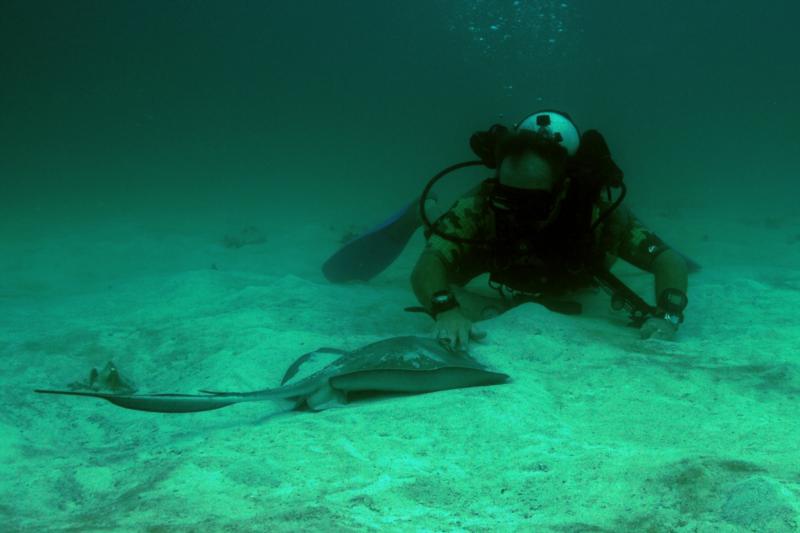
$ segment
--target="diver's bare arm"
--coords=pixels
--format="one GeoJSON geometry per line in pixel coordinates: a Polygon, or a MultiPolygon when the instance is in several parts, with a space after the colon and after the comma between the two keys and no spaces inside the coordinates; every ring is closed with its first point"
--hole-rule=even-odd
{"type": "Polygon", "coordinates": [[[652,271],[655,277],[655,289],[656,299],[666,289],[676,289],[686,294],[688,285],[688,268],[685,260],[676,252],[668,248],[656,257],[652,264],[652,271]]]}
{"type": "Polygon", "coordinates": [[[411,277],[412,288],[420,304],[429,310],[434,293],[444,290],[448,290],[451,283],[447,267],[443,262],[436,254],[425,252],[420,257],[415,267],[411,277]]]}

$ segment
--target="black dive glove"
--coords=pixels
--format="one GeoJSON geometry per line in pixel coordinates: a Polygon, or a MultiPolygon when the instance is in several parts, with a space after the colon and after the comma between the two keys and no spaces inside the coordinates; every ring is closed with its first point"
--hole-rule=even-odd
{"type": "Polygon", "coordinates": [[[483,163],[487,167],[494,170],[498,164],[496,151],[500,140],[509,132],[508,128],[499,124],[494,124],[487,130],[474,133],[470,138],[470,146],[473,152],[483,163]]]}

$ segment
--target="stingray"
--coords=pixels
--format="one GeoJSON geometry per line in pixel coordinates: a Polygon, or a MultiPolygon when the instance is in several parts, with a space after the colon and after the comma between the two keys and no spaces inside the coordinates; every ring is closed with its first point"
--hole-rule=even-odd
{"type": "Polygon", "coordinates": [[[123,408],[150,412],[179,413],[208,411],[239,403],[282,399],[295,402],[296,407],[317,411],[346,404],[349,398],[368,393],[411,394],[504,383],[510,376],[489,369],[475,360],[464,351],[452,351],[434,339],[411,336],[384,339],[349,352],[330,348],[323,348],[303,355],[290,365],[278,387],[246,392],[231,392],[200,390],[201,394],[122,394],[93,391],[35,390],[40,393],[91,397],[103,399],[123,408]],[[337,358],[329,364],[305,377],[294,379],[302,366],[323,356],[337,358]]]}

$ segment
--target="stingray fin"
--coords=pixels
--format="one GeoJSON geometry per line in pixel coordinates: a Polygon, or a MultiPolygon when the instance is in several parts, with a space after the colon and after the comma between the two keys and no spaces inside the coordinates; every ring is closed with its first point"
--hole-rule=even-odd
{"type": "Polygon", "coordinates": [[[281,381],[281,385],[285,385],[291,378],[295,376],[303,364],[314,358],[317,354],[324,353],[334,354],[342,356],[347,355],[349,352],[340,349],[324,347],[309,353],[304,354],[292,363],[286,371],[281,381]]]}

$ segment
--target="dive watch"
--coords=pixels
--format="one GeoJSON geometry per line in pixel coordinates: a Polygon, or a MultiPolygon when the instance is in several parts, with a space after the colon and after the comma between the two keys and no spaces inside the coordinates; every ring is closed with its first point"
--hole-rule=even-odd
{"type": "Polygon", "coordinates": [[[658,309],[664,313],[662,317],[677,327],[684,319],[683,312],[688,303],[688,297],[683,291],[672,288],[667,288],[662,291],[658,299],[658,309]]]}
{"type": "Polygon", "coordinates": [[[459,305],[452,291],[448,290],[441,290],[433,293],[431,300],[431,314],[434,319],[435,320],[439,314],[459,307],[459,305]]]}

